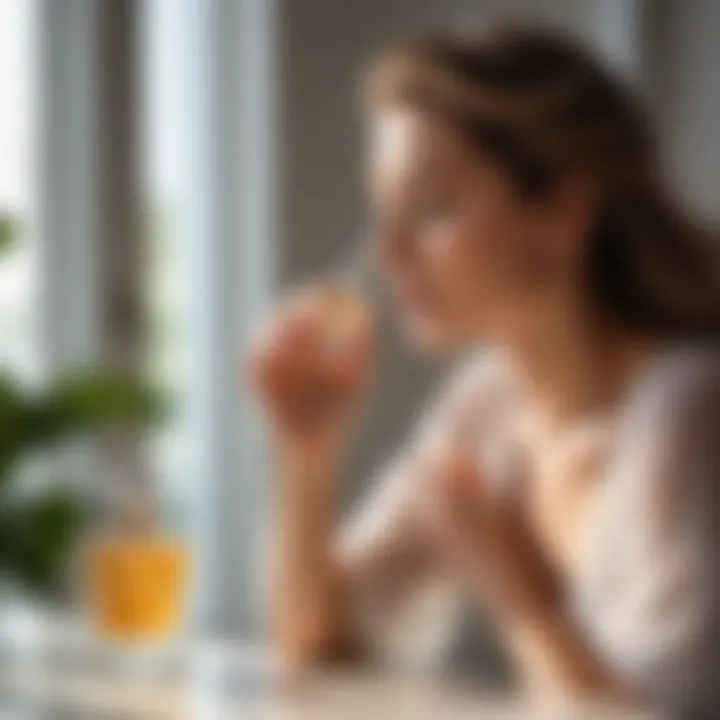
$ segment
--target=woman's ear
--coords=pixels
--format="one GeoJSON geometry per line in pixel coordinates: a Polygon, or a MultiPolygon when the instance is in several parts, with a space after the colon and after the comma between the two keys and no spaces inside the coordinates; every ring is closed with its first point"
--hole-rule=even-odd
{"type": "Polygon", "coordinates": [[[539,241],[525,245],[523,252],[526,276],[533,281],[542,283],[557,282],[558,278],[568,276],[568,270],[578,266],[585,251],[586,238],[595,221],[598,205],[595,183],[584,175],[568,174],[546,193],[530,199],[526,233],[539,241]]]}
{"type": "Polygon", "coordinates": [[[596,182],[584,173],[571,173],[562,179],[553,193],[553,198],[551,202],[553,219],[553,235],[560,251],[566,256],[571,255],[576,256],[582,254],[588,232],[595,222],[599,209],[599,193],[596,182]]]}

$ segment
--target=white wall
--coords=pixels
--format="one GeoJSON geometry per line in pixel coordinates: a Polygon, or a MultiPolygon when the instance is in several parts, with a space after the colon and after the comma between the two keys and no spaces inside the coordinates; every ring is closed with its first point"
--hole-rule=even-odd
{"type": "Polygon", "coordinates": [[[661,130],[661,138],[667,151],[670,173],[679,191],[692,208],[717,222],[720,193],[720,78],[717,73],[720,66],[720,3],[715,0],[663,0],[650,7],[647,59],[651,95],[661,130]]]}

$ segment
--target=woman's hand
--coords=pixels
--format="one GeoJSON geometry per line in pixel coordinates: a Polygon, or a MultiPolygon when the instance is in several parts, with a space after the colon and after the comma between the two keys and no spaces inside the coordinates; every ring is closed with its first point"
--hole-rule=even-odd
{"type": "Polygon", "coordinates": [[[514,507],[490,492],[474,457],[461,450],[444,449],[428,462],[422,502],[446,563],[489,610],[496,621],[528,688],[542,695],[578,696],[635,705],[637,698],[635,692],[621,683],[587,645],[582,635],[567,616],[562,605],[558,577],[531,536],[528,528],[514,507]]]}
{"type": "Polygon", "coordinates": [[[361,388],[368,374],[372,354],[373,338],[370,316],[360,301],[329,289],[310,289],[292,297],[283,304],[254,346],[250,363],[253,384],[266,410],[279,443],[304,455],[308,453],[326,454],[337,450],[344,436],[361,388]]]}
{"type": "Polygon", "coordinates": [[[490,491],[479,467],[477,459],[463,449],[444,447],[428,459],[422,503],[440,552],[450,567],[500,622],[534,621],[559,606],[559,584],[555,573],[535,543],[525,523],[508,499],[490,491]]]}

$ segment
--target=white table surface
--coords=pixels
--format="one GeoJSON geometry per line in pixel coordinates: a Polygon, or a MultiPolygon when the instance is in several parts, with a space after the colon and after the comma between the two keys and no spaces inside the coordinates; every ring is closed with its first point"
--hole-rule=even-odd
{"type": "Polygon", "coordinates": [[[361,673],[310,679],[294,688],[249,692],[191,680],[175,681],[122,680],[87,676],[58,676],[5,672],[0,682],[0,717],[21,720],[37,717],[99,718],[121,718],[125,720],[175,720],[189,718],[268,718],[274,720],[462,720],[467,719],[486,720],[577,720],[595,718],[599,720],[620,720],[624,715],[614,709],[584,708],[568,705],[545,706],[497,695],[489,691],[458,686],[448,681],[426,678],[378,677],[361,673]]]}
{"type": "Polygon", "coordinates": [[[284,720],[458,720],[470,719],[577,720],[589,718],[620,720],[624,715],[616,709],[584,708],[568,705],[541,706],[508,693],[481,687],[480,682],[461,682],[429,673],[404,673],[380,669],[317,675],[291,684],[279,682],[266,649],[222,642],[186,641],[154,651],[112,649],[88,635],[83,628],[65,624],[28,625],[7,619],[0,623],[0,720],[47,718],[142,720],[171,720],[229,718],[284,720]]]}

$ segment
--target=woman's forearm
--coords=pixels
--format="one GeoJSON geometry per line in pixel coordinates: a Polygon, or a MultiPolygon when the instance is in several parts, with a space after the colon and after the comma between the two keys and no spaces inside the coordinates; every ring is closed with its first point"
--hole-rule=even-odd
{"type": "Polygon", "coordinates": [[[516,621],[507,628],[506,636],[512,653],[529,688],[539,694],[583,697],[599,701],[635,706],[640,703],[637,694],[618,680],[602,661],[593,653],[569,619],[559,608],[545,608],[531,617],[516,621]]]}
{"type": "Polygon", "coordinates": [[[354,631],[351,620],[347,583],[343,572],[334,560],[331,546],[334,526],[334,477],[336,464],[325,457],[312,461],[287,452],[280,460],[279,496],[277,503],[275,576],[273,585],[274,607],[273,628],[277,645],[286,661],[295,666],[304,666],[350,653],[354,648],[354,631]]]}

